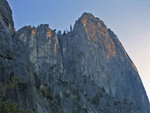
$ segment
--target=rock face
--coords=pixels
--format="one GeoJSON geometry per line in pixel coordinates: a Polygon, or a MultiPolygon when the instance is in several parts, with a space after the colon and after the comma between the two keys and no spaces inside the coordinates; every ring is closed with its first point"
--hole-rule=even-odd
{"type": "Polygon", "coordinates": [[[12,62],[13,57],[12,59],[13,54],[14,56],[13,51],[14,53],[13,47],[14,45],[12,35],[14,27],[13,26],[12,15],[11,10],[7,2],[8,1],[2,0],[0,0],[0,80],[5,82],[5,81],[9,76],[10,75],[11,75],[13,65],[12,62]]]}
{"type": "Polygon", "coordinates": [[[67,33],[61,34],[56,33],[55,30],[50,29],[48,25],[41,25],[37,27],[26,26],[15,32],[13,27],[12,14],[7,2],[4,0],[0,0],[0,76],[0,82],[6,82],[11,76],[15,76],[18,80],[17,87],[11,94],[11,98],[18,101],[26,109],[31,109],[37,113],[150,113],[150,109],[149,102],[139,75],[135,66],[125,51],[117,36],[109,29],[106,26],[100,19],[95,17],[89,13],[84,13],[76,22],[73,29],[72,29],[67,33]]]}
{"type": "Polygon", "coordinates": [[[0,31],[3,31],[4,33],[4,31],[9,33],[9,32],[13,33],[14,27],[13,21],[12,18],[12,12],[6,0],[0,0],[0,31]]]}

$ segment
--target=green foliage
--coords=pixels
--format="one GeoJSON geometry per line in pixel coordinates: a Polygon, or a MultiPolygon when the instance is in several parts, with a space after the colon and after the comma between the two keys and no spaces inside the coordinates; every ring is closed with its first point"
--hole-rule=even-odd
{"type": "Polygon", "coordinates": [[[13,76],[7,84],[1,83],[0,84],[0,113],[35,113],[32,111],[25,110],[22,108],[20,108],[16,102],[12,100],[8,99],[4,101],[5,96],[7,92],[7,90],[8,90],[12,89],[16,87],[17,81],[13,76]]]}
{"type": "Polygon", "coordinates": [[[40,90],[42,94],[42,96],[48,99],[53,100],[53,96],[50,91],[46,90],[45,88],[41,88],[40,90]]]}
{"type": "Polygon", "coordinates": [[[9,80],[7,84],[1,83],[0,84],[0,98],[3,98],[5,95],[7,91],[7,90],[15,88],[15,87],[17,83],[17,79],[16,78],[15,79],[13,75],[10,80],[9,80]]]}
{"type": "Polygon", "coordinates": [[[68,113],[74,113],[74,110],[72,110],[68,113]]]}
{"type": "Polygon", "coordinates": [[[18,113],[35,113],[33,111],[29,110],[25,110],[22,108],[20,108],[18,113]]]}
{"type": "Polygon", "coordinates": [[[11,100],[2,101],[2,99],[0,99],[0,113],[35,113],[33,111],[22,109],[24,108],[19,108],[18,104],[15,102],[11,100]]]}
{"type": "Polygon", "coordinates": [[[118,105],[122,103],[122,102],[118,100],[119,101],[115,101],[114,104],[114,105],[118,105]]]}
{"type": "Polygon", "coordinates": [[[100,93],[97,94],[93,97],[92,102],[94,105],[98,105],[101,97],[102,97],[104,96],[100,93]]]}
{"type": "Polygon", "coordinates": [[[5,101],[0,100],[0,113],[14,113],[18,111],[17,104],[14,102],[9,100],[5,101]]]}
{"type": "Polygon", "coordinates": [[[32,111],[28,111],[23,109],[24,108],[19,108],[17,103],[11,100],[8,100],[4,101],[0,100],[0,113],[34,113],[32,111]]]}

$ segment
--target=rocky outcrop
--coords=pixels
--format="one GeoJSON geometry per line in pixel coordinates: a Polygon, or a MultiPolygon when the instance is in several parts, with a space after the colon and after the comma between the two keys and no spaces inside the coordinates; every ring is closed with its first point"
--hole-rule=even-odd
{"type": "Polygon", "coordinates": [[[12,36],[13,30],[12,31],[13,27],[12,15],[11,10],[7,2],[8,1],[2,0],[0,0],[0,81],[4,81],[5,83],[5,80],[9,78],[9,77],[12,73],[13,72],[12,68],[13,66],[12,62],[13,56],[13,44],[14,46],[12,36]],[[7,20],[9,24],[8,26],[7,24],[7,20]]]}
{"type": "Polygon", "coordinates": [[[14,24],[12,18],[12,12],[7,1],[5,0],[0,0],[0,31],[2,32],[13,33],[14,29],[14,24]]]}
{"type": "Polygon", "coordinates": [[[11,94],[11,98],[17,101],[26,109],[31,109],[37,113],[150,113],[149,102],[139,75],[135,66],[125,51],[117,36],[98,18],[89,13],[85,13],[76,21],[73,29],[67,33],[60,34],[55,32],[55,30],[50,29],[48,25],[41,25],[37,27],[26,26],[15,32],[14,31],[11,11],[6,1],[5,0],[1,0],[0,4],[5,3],[1,7],[0,14],[8,19],[11,27],[9,27],[2,17],[0,20],[1,29],[0,34],[0,81],[6,83],[11,76],[15,76],[18,80],[16,89],[11,94]]]}

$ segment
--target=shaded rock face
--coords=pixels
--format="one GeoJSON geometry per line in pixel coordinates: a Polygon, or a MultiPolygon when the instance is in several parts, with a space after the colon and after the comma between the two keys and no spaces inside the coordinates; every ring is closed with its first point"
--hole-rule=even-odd
{"type": "Polygon", "coordinates": [[[7,2],[8,1],[2,0],[0,0],[0,81],[4,81],[5,82],[9,77],[10,76],[13,74],[13,70],[12,66],[13,68],[12,59],[13,59],[12,56],[14,55],[13,51],[14,53],[13,47],[14,45],[12,35],[11,33],[14,31],[11,29],[10,30],[8,25],[7,27],[7,23],[6,21],[8,20],[10,25],[11,25],[12,29],[13,27],[12,15],[11,10],[7,2]]]}
{"type": "Polygon", "coordinates": [[[12,93],[11,98],[19,102],[26,109],[31,109],[37,113],[150,113],[149,102],[142,83],[136,68],[128,56],[116,35],[109,29],[106,26],[101,20],[88,13],[84,13],[76,22],[73,29],[70,32],[62,34],[58,34],[47,25],[41,25],[37,27],[26,26],[15,32],[13,30],[13,23],[10,9],[7,2],[4,0],[0,0],[0,15],[2,15],[9,20],[10,26],[8,26],[4,19],[0,17],[0,81],[5,83],[9,80],[11,76],[15,76],[18,80],[17,88],[12,93]]]}
{"type": "Polygon", "coordinates": [[[14,28],[14,24],[12,18],[12,12],[7,1],[5,0],[0,0],[0,31],[3,32],[1,31],[9,33],[13,33],[14,28]]]}

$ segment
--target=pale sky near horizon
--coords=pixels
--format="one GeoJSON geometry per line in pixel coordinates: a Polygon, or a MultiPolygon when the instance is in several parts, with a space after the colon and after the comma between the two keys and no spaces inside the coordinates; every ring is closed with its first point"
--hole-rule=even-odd
{"type": "Polygon", "coordinates": [[[51,29],[64,30],[69,29],[69,25],[74,25],[75,21],[81,16],[83,12],[89,12],[93,14],[94,16],[98,17],[102,20],[103,20],[107,27],[114,31],[115,35],[116,34],[126,50],[130,57],[133,61],[137,68],[146,90],[150,100],[150,0],[94,0],[40,0],[8,0],[13,12],[13,16],[15,27],[17,30],[26,25],[32,25],[36,26],[42,24],[49,24],[51,29]]]}

